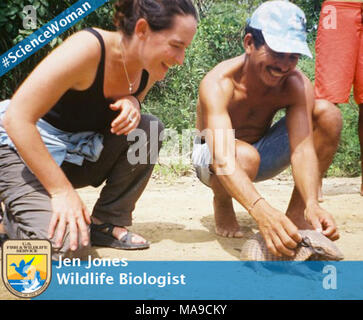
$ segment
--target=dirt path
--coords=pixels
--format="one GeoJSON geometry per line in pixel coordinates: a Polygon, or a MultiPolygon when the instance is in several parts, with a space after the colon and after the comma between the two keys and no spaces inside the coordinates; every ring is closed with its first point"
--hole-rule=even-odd
{"type": "MultiPolygon", "coordinates": [[[[152,244],[150,249],[141,251],[124,251],[108,248],[91,248],[91,254],[96,257],[109,258],[117,257],[132,260],[239,260],[240,249],[245,239],[228,239],[217,236],[214,232],[214,222],[212,206],[212,195],[211,190],[203,185],[195,177],[182,177],[170,183],[152,179],[137,205],[134,215],[134,224],[130,229],[142,235],[149,240],[152,244]]],[[[344,254],[346,260],[363,260],[363,197],[359,196],[360,178],[332,178],[324,180],[324,196],[325,200],[321,205],[334,214],[341,236],[336,243],[344,254]]],[[[293,185],[291,178],[281,177],[256,184],[257,189],[272,205],[281,210],[286,210],[293,185]]],[[[256,224],[243,207],[235,203],[238,220],[247,237],[252,232],[258,231],[256,224]]],[[[100,189],[86,188],[78,190],[90,210],[97,198],[100,189]]],[[[14,298],[0,283],[0,299],[10,299],[14,298]]]]}
{"type": "MultiPolygon", "coordinates": [[[[149,250],[128,252],[105,248],[97,248],[92,251],[102,257],[115,257],[120,256],[135,260],[238,260],[240,247],[245,239],[228,239],[217,236],[214,232],[214,222],[212,204],[212,191],[193,177],[183,177],[171,183],[161,182],[157,180],[151,180],[146,190],[138,202],[134,215],[134,224],[130,229],[141,234],[153,244],[149,250]]],[[[325,200],[321,205],[334,215],[340,232],[341,237],[336,243],[344,253],[347,260],[363,260],[363,197],[359,196],[360,178],[335,178],[333,179],[325,179],[323,192],[325,200]]],[[[280,178],[256,184],[257,189],[273,206],[284,211],[287,207],[293,184],[291,178],[280,178]]],[[[257,231],[257,227],[254,221],[242,206],[235,202],[235,208],[239,222],[246,234],[257,231]]],[[[99,191],[91,188],[80,189],[81,196],[85,201],[88,207],[91,209],[99,191]]]]}

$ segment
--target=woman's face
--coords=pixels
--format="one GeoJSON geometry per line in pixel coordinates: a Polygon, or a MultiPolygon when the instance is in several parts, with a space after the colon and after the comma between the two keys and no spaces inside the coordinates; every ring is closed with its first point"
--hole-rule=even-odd
{"type": "Polygon", "coordinates": [[[192,15],[178,15],[174,17],[174,22],[171,28],[156,32],[150,31],[149,35],[146,40],[144,48],[143,57],[144,68],[148,71],[153,79],[158,80],[162,80],[165,76],[169,68],[177,64],[182,65],[185,57],[185,51],[192,41],[197,29],[197,21],[192,15]]]}

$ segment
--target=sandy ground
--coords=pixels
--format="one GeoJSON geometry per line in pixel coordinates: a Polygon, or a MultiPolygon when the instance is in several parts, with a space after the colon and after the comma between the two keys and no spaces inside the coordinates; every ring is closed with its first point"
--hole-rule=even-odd
{"type": "MultiPolygon", "coordinates": [[[[235,209],[241,226],[246,235],[244,239],[227,239],[216,235],[214,231],[214,222],[212,204],[212,191],[199,182],[194,176],[168,181],[152,178],[137,205],[134,215],[134,225],[129,229],[142,235],[152,243],[150,249],[141,251],[124,251],[108,248],[91,248],[91,256],[106,258],[118,257],[133,260],[238,260],[241,246],[250,233],[258,230],[256,224],[243,207],[235,202],[235,209]]],[[[340,232],[340,238],[336,243],[344,254],[346,260],[363,260],[363,198],[359,194],[360,182],[359,178],[329,178],[324,180],[324,201],[321,205],[334,215],[340,232]]],[[[286,209],[293,186],[292,178],[282,175],[272,180],[255,184],[259,191],[272,205],[281,210],[286,209]]],[[[98,196],[100,189],[86,188],[78,190],[90,211],[98,196]]],[[[15,298],[0,283],[0,299],[10,299],[15,298]]]]}
{"type": "MultiPolygon", "coordinates": [[[[107,248],[95,248],[93,253],[97,253],[100,257],[116,257],[120,256],[135,260],[239,260],[240,247],[246,239],[227,239],[216,235],[214,231],[214,221],[212,203],[212,191],[193,177],[183,177],[171,183],[151,180],[146,190],[138,202],[134,215],[134,225],[129,229],[142,235],[152,243],[151,248],[143,251],[121,251],[107,248]]],[[[345,255],[346,260],[363,260],[363,197],[359,196],[360,178],[336,178],[332,179],[325,179],[323,188],[324,196],[324,201],[321,205],[333,214],[336,220],[341,236],[336,243],[345,255]]],[[[286,210],[293,187],[292,179],[283,176],[276,179],[255,184],[257,189],[271,204],[282,211],[286,210]]],[[[257,232],[257,225],[242,206],[235,202],[235,209],[240,224],[247,237],[252,232],[257,232]]],[[[89,208],[91,209],[97,195],[97,190],[85,188],[79,192],[89,208]]]]}

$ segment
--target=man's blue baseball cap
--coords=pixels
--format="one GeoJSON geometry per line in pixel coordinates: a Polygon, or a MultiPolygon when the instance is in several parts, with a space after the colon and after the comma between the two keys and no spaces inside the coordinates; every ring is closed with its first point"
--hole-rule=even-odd
{"type": "Polygon", "coordinates": [[[312,55],[306,41],[306,18],[304,12],[296,5],[288,1],[266,1],[256,9],[249,20],[249,26],[256,29],[261,30],[267,45],[274,51],[286,53],[297,53],[305,55],[312,58],[312,55]]]}

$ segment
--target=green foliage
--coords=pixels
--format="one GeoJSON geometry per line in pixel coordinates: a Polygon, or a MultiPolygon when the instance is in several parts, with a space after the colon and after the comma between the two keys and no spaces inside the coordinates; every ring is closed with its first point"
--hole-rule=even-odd
{"type": "Polygon", "coordinates": [[[167,182],[171,183],[174,182],[176,178],[183,176],[190,176],[194,174],[193,169],[192,171],[191,165],[185,163],[179,162],[175,163],[173,163],[169,165],[157,163],[155,166],[152,174],[153,178],[160,180],[161,179],[165,181],[163,182],[167,182]]]}
{"type": "MultiPolygon", "coordinates": [[[[36,8],[37,18],[37,29],[47,23],[72,5],[78,0],[55,1],[45,0],[8,0],[0,3],[0,53],[2,54],[31,34],[36,30],[24,29],[23,24],[23,18],[27,15],[23,12],[24,6],[31,5],[36,8]]],[[[108,29],[113,29],[112,18],[112,5],[113,1],[99,8],[59,37],[55,39],[49,44],[36,52],[32,56],[0,78],[0,100],[10,98],[15,90],[40,61],[55,47],[71,34],[86,27],[93,26],[99,26],[108,29]]]]}
{"type": "Polygon", "coordinates": [[[191,46],[187,51],[185,60],[183,66],[173,68],[168,74],[165,80],[157,84],[149,94],[146,101],[145,108],[148,112],[153,113],[161,119],[167,127],[177,129],[180,133],[182,129],[194,127],[195,119],[195,110],[197,101],[199,84],[204,76],[209,71],[218,63],[230,57],[242,54],[241,35],[243,25],[242,23],[246,18],[246,12],[241,8],[236,8],[234,3],[230,2],[223,2],[211,6],[206,17],[200,21],[197,33],[191,46]]]}
{"type": "Polygon", "coordinates": [[[352,96],[349,103],[340,105],[340,109],[342,113],[343,117],[343,128],[341,136],[341,139],[338,151],[335,156],[334,160],[328,172],[328,176],[358,176],[361,174],[360,169],[360,152],[358,132],[358,113],[359,113],[357,105],[354,102],[353,98],[352,96]]]}

